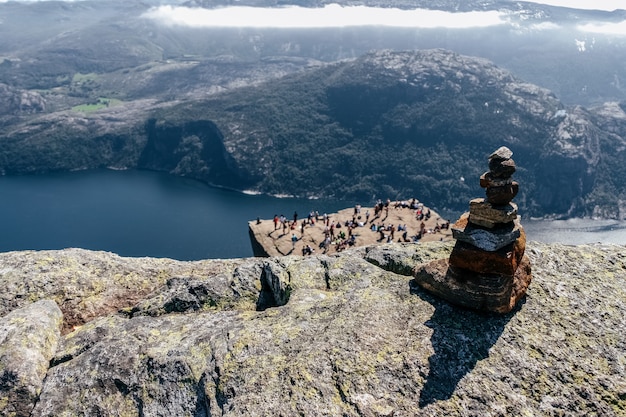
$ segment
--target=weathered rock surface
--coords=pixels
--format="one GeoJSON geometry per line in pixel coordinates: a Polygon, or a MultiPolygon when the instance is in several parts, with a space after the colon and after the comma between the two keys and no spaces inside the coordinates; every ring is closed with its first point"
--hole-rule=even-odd
{"type": "Polygon", "coordinates": [[[443,298],[454,304],[472,309],[500,313],[507,313],[511,311],[526,291],[532,279],[530,263],[528,257],[522,257],[519,263],[515,263],[516,267],[510,275],[495,272],[487,274],[461,268],[452,264],[452,260],[443,259],[423,265],[414,271],[414,285],[420,286],[434,294],[443,298]]]}
{"type": "Polygon", "coordinates": [[[510,223],[502,225],[496,228],[487,230],[477,226],[469,222],[471,214],[464,213],[460,218],[451,228],[453,237],[459,241],[467,243],[477,247],[485,251],[496,251],[512,243],[521,236],[523,230],[518,220],[512,221],[510,223]]]}
{"type": "Polygon", "coordinates": [[[514,242],[496,251],[483,251],[472,245],[461,242],[457,242],[450,256],[450,265],[470,271],[478,273],[489,270],[495,274],[503,274],[513,276],[524,254],[525,246],[525,233],[521,233],[523,234],[514,242]]]}
{"type": "Polygon", "coordinates": [[[54,354],[61,336],[60,331],[62,319],[62,313],[56,304],[49,300],[42,300],[20,309],[16,309],[0,319],[0,414],[7,416],[29,416],[39,396],[50,361],[54,354]]]}
{"type": "MultiPolygon", "coordinates": [[[[411,284],[410,272],[417,264],[450,257],[451,243],[393,244],[360,248],[331,256],[294,257],[186,262],[146,258],[130,259],[106,253],[78,250],[0,253],[3,310],[7,314],[40,299],[66,300],[61,309],[83,319],[83,324],[61,338],[31,416],[89,415],[126,416],[265,416],[269,415],[340,416],[502,416],[515,415],[622,416],[626,414],[626,261],[624,247],[611,245],[567,246],[530,243],[525,250],[533,265],[533,282],[522,305],[510,313],[496,316],[456,307],[411,284]],[[277,307],[255,305],[264,290],[271,292],[277,307]],[[111,308],[106,301],[112,292],[129,299],[111,308]],[[78,314],[88,306],[91,314],[78,314]]],[[[21,349],[1,343],[3,351],[21,349]]]]}
{"type": "Polygon", "coordinates": [[[3,83],[0,83],[0,115],[4,116],[8,114],[20,115],[24,114],[39,113],[45,111],[46,107],[46,103],[43,97],[39,93],[34,91],[20,90],[3,83]]]}
{"type": "MultiPolygon", "coordinates": [[[[469,186],[453,180],[479,168],[475,162],[503,140],[515,149],[518,163],[525,167],[518,175],[523,187],[518,201],[525,214],[576,216],[596,214],[616,216],[626,193],[622,175],[602,175],[606,172],[621,172],[624,145],[619,133],[626,124],[618,113],[605,111],[600,119],[583,108],[566,109],[552,92],[523,81],[488,61],[439,50],[400,52],[376,51],[352,61],[318,66],[307,60],[289,63],[276,56],[260,65],[215,64],[214,60],[151,63],[145,68],[98,76],[92,100],[119,91],[125,103],[89,113],[69,110],[75,104],[85,104],[79,96],[56,101],[57,94],[47,90],[45,111],[40,115],[25,116],[43,109],[34,90],[7,89],[7,121],[0,127],[0,174],[8,175],[109,167],[159,170],[230,188],[274,194],[338,197],[357,200],[376,195],[390,196],[412,194],[424,197],[442,207],[454,207],[474,194],[469,186]],[[317,68],[243,89],[234,87],[303,69],[310,64],[317,68]],[[420,159],[418,174],[406,169],[420,159]],[[270,124],[267,114],[278,115],[270,124]],[[211,92],[229,90],[215,96],[211,92]],[[462,158],[462,164],[449,163],[462,158]]],[[[39,78],[5,59],[9,73],[39,78]]],[[[135,62],[138,49],[125,56],[135,62]]],[[[67,76],[84,71],[74,68],[67,76]]],[[[116,53],[122,44],[114,41],[116,53]]],[[[40,66],[49,60],[37,58],[40,66]]],[[[164,51],[157,47],[158,60],[164,51]]]]}
{"type": "Polygon", "coordinates": [[[462,217],[453,228],[460,229],[464,227],[468,220],[475,224],[490,228],[492,228],[499,224],[504,224],[514,221],[517,217],[518,209],[516,203],[510,203],[496,207],[491,203],[481,198],[477,198],[470,201],[470,206],[469,219],[462,217]]]}
{"type": "MultiPolygon", "coordinates": [[[[114,313],[122,309],[129,309],[142,301],[144,306],[148,301],[149,295],[166,284],[171,277],[186,277],[191,280],[220,274],[233,275],[233,281],[228,280],[233,292],[248,293],[245,274],[250,267],[250,261],[238,259],[223,261],[210,260],[193,262],[181,262],[169,259],[143,258],[137,259],[120,257],[114,254],[76,249],[61,251],[31,251],[0,253],[0,287],[4,289],[0,294],[0,315],[42,299],[53,299],[64,313],[63,332],[67,333],[74,327],[99,317],[114,313]]],[[[240,303],[255,305],[256,294],[250,298],[239,298],[240,303]]],[[[218,280],[213,280],[210,285],[218,288],[218,280]]],[[[214,290],[223,293],[222,287],[214,290]]]]}

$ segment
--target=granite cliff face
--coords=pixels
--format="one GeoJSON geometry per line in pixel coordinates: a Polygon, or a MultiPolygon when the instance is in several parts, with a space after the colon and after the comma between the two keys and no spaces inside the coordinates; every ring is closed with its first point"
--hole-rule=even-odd
{"type": "Polygon", "coordinates": [[[389,245],[362,248],[332,256],[221,260],[190,262],[144,258],[122,258],[112,254],[74,249],[59,251],[0,253],[2,293],[0,328],[0,408],[5,415],[30,416],[89,415],[134,416],[242,416],[283,415],[330,416],[429,416],[588,415],[619,416],[626,415],[626,296],[624,247],[600,245],[574,247],[530,242],[526,251],[532,260],[534,279],[522,304],[509,314],[494,316],[455,307],[424,292],[409,276],[417,264],[450,256],[451,244],[389,245]]]}
{"type": "Polygon", "coordinates": [[[518,175],[524,187],[518,201],[525,212],[534,215],[582,215],[594,209],[595,201],[586,198],[596,186],[601,144],[607,135],[587,111],[581,108],[567,109],[550,91],[524,81],[484,59],[460,55],[446,50],[407,51],[376,51],[352,61],[332,65],[212,99],[196,108],[181,103],[163,118],[167,120],[177,116],[208,117],[215,122],[223,134],[224,146],[252,182],[251,188],[262,192],[308,196],[319,195],[369,197],[385,192],[390,195],[417,195],[439,207],[450,207],[475,193],[479,185],[457,180],[481,174],[478,162],[501,144],[508,146],[516,153],[519,165],[525,167],[518,175]]]}
{"type": "Polygon", "coordinates": [[[0,115],[15,115],[40,113],[46,110],[46,104],[44,98],[38,93],[34,91],[17,89],[5,84],[0,83],[0,115]]]}
{"type": "Polygon", "coordinates": [[[525,185],[517,199],[521,209],[530,215],[623,217],[622,201],[626,201],[622,163],[624,120],[622,113],[602,108],[592,111],[580,107],[566,108],[550,91],[523,81],[488,61],[443,50],[403,52],[377,51],[351,61],[319,66],[280,78],[223,92],[191,95],[166,101],[139,99],[89,113],[68,110],[12,120],[0,130],[0,172],[5,175],[108,167],[151,169],[194,178],[219,186],[275,194],[363,199],[378,196],[416,195],[438,208],[464,209],[457,205],[478,192],[478,184],[463,180],[481,174],[480,162],[494,148],[503,144],[515,151],[520,166],[519,181],[525,185]]]}

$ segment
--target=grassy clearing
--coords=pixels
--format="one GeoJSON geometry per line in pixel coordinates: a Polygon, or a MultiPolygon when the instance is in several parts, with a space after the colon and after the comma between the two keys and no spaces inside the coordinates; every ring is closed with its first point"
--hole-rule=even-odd
{"type": "Polygon", "coordinates": [[[97,74],[93,73],[84,74],[80,73],[75,73],[77,74],[74,74],[72,79],[72,83],[77,84],[88,82],[92,81],[92,82],[97,80],[98,76],[97,74]]]}
{"type": "Polygon", "coordinates": [[[96,103],[92,103],[79,105],[72,108],[73,111],[77,112],[90,113],[114,106],[121,105],[122,101],[117,99],[99,98],[96,103]]]}

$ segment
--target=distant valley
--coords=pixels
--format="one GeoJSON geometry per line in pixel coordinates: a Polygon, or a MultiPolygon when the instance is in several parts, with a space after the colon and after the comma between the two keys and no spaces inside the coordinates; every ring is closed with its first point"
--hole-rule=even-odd
{"type": "MultiPolygon", "coordinates": [[[[571,39],[542,42],[545,32],[514,33],[508,28],[470,31],[396,29],[367,31],[356,28],[300,31],[261,29],[194,29],[162,26],[141,16],[150,6],[115,2],[47,3],[0,3],[5,18],[0,25],[0,33],[7,41],[0,46],[0,173],[8,175],[106,167],[151,169],[194,178],[217,186],[275,194],[356,199],[417,196],[437,208],[463,209],[468,199],[483,194],[475,179],[485,171],[487,154],[502,144],[513,149],[521,190],[517,200],[521,210],[532,216],[624,218],[626,114],[620,103],[625,94],[619,81],[625,70],[614,64],[626,54],[618,38],[588,40],[582,52],[571,39]],[[490,44],[495,34],[510,45],[490,44]],[[17,24],[29,20],[29,30],[17,31],[17,24]]],[[[562,9],[535,6],[520,13],[521,3],[505,2],[514,18],[533,15],[536,20],[560,19],[569,25],[575,19],[562,9]]],[[[619,12],[579,12],[576,18],[618,20],[619,12]]],[[[482,6],[498,11],[506,4],[493,1],[482,6]]]]}

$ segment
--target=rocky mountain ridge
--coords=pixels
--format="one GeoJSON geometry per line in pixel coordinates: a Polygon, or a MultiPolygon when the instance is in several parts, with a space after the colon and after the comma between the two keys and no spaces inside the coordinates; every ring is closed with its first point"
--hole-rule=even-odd
{"type": "Polygon", "coordinates": [[[511,314],[492,316],[454,307],[422,291],[409,277],[413,267],[425,261],[448,257],[452,244],[380,245],[329,256],[242,259],[189,262],[147,258],[122,258],[109,253],[78,250],[2,253],[0,279],[4,288],[0,305],[4,315],[0,320],[1,406],[3,413],[16,416],[107,415],[253,416],[257,415],[356,416],[423,415],[431,416],[582,415],[620,416],[626,414],[625,299],[623,247],[607,245],[568,246],[528,243],[534,278],[524,301],[511,314]]]}
{"type": "Polygon", "coordinates": [[[0,171],[9,174],[104,167],[157,169],[195,178],[220,186],[278,194],[364,198],[375,196],[418,195],[439,209],[453,207],[477,192],[479,186],[461,180],[479,175],[478,161],[493,148],[506,144],[519,155],[520,176],[525,191],[519,198],[520,207],[531,215],[588,215],[600,213],[608,217],[622,217],[618,204],[625,192],[619,176],[605,176],[603,172],[618,172],[621,151],[620,119],[605,112],[598,116],[583,108],[565,108],[550,91],[522,81],[484,59],[463,56],[444,50],[402,52],[378,51],[353,61],[323,66],[298,74],[198,100],[136,101],[87,114],[66,111],[45,116],[5,130],[0,158],[0,171]]]}
{"type": "MultiPolygon", "coordinates": [[[[357,2],[371,7],[426,8],[450,12],[495,11],[502,14],[505,24],[479,30],[423,29],[341,29],[324,31],[171,27],[144,16],[151,4],[111,1],[92,3],[2,3],[0,62],[0,173],[8,175],[101,167],[155,169],[192,177],[220,186],[279,194],[368,198],[416,194],[442,210],[459,208],[456,196],[469,197],[475,184],[462,184],[461,178],[473,177],[475,167],[449,165],[458,155],[480,160],[487,151],[473,148],[476,142],[504,140],[506,145],[533,148],[521,165],[527,169],[527,191],[519,205],[532,216],[592,216],[624,218],[622,119],[571,105],[600,103],[625,97],[621,87],[623,46],[619,39],[597,35],[591,41],[577,26],[590,23],[614,23],[623,20],[623,11],[610,12],[569,9],[522,2],[438,2],[375,1],[357,2]],[[550,87],[563,100],[490,64],[485,58],[539,85],[550,87]],[[358,57],[371,49],[418,50],[413,58],[387,52],[358,57]],[[444,46],[455,53],[418,52],[444,46]],[[405,60],[405,73],[386,67],[405,60]],[[558,35],[538,29],[548,24],[558,35]],[[471,63],[466,55],[483,56],[471,63]],[[471,75],[456,77],[465,70],[471,75]]],[[[173,2],[182,6],[223,7],[232,1],[173,2]]],[[[280,3],[309,7],[324,7],[326,1],[280,3]]],[[[278,7],[276,1],[244,2],[255,7],[278,7]]],[[[358,4],[343,0],[344,7],[358,4]]]]}
{"type": "Polygon", "coordinates": [[[397,0],[337,1],[293,1],[257,0],[240,1],[218,0],[180,2],[176,0],[157,2],[174,6],[214,8],[245,5],[262,8],[297,6],[319,8],[332,4],[387,8],[440,10],[447,13],[490,12],[501,16],[502,23],[491,27],[458,30],[447,28],[336,28],[320,31],[243,28],[191,28],[161,24],[144,16],[157,4],[108,0],[95,3],[47,2],[30,3],[6,2],[0,5],[0,14],[5,17],[0,26],[0,36],[5,41],[0,47],[0,81],[16,88],[37,89],[49,95],[49,108],[58,110],[106,97],[120,99],[175,98],[204,89],[215,91],[307,68],[309,61],[333,62],[355,58],[375,48],[396,50],[445,48],[467,55],[482,56],[534,83],[551,89],[568,105],[595,105],[608,101],[624,100],[623,40],[616,36],[587,33],[581,26],[620,23],[624,18],[624,11],[585,10],[523,2],[498,0],[464,2],[444,0],[434,2],[397,0]],[[213,66],[218,61],[229,65],[213,66]]]}

